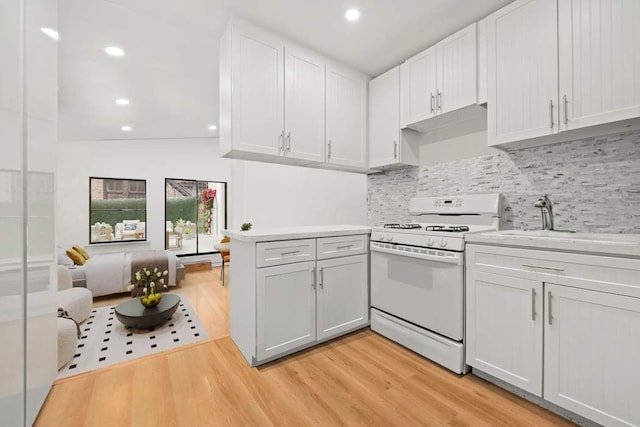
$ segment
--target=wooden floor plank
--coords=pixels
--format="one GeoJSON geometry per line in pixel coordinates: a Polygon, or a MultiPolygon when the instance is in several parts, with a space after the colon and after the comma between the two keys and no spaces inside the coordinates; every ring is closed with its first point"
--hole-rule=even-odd
{"type": "MultiPolygon", "coordinates": [[[[459,376],[367,329],[351,334],[258,368],[250,368],[229,336],[229,286],[234,285],[230,279],[223,288],[219,280],[219,267],[209,271],[190,272],[176,291],[187,297],[213,339],[63,380],[55,383],[36,421],[36,426],[164,426],[279,426],[324,425],[373,426],[381,425],[466,426],[563,426],[571,423],[473,375],[459,376]]],[[[95,305],[113,305],[130,297],[100,298],[95,305]]]]}

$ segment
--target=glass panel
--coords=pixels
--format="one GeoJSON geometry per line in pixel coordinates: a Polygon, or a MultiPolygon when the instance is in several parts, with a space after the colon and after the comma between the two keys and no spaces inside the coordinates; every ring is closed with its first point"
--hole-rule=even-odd
{"type": "Polygon", "coordinates": [[[215,245],[222,239],[224,230],[226,226],[226,182],[221,182],[178,179],[166,179],[165,209],[166,233],[165,248],[174,252],[179,255],[200,254],[215,252],[215,245]]]}
{"type": "Polygon", "coordinates": [[[90,182],[90,243],[96,243],[126,241],[146,241],[146,180],[104,178],[97,178],[91,177],[90,182]]]}

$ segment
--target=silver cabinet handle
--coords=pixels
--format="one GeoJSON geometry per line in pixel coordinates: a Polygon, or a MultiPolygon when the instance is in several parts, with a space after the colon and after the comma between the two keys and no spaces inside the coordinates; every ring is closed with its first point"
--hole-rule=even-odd
{"type": "Polygon", "coordinates": [[[291,255],[301,252],[298,250],[293,250],[295,251],[281,252],[282,257],[283,256],[287,255],[291,255]]]}
{"type": "Polygon", "coordinates": [[[532,309],[531,320],[534,321],[535,321],[535,288],[532,288],[531,291],[531,311],[532,309]]]}
{"type": "Polygon", "coordinates": [[[437,92],[437,109],[440,111],[442,111],[442,91],[441,93],[438,89],[437,92]]]}
{"type": "Polygon", "coordinates": [[[552,315],[552,292],[550,291],[548,291],[548,324],[551,325],[552,325],[553,316],[552,315]]]}
{"type": "Polygon", "coordinates": [[[563,95],[564,111],[564,124],[567,125],[569,120],[568,117],[568,100],[566,95],[563,95]]]}
{"type": "Polygon", "coordinates": [[[328,148],[327,159],[330,160],[331,158],[331,146],[332,144],[330,139],[328,142],[328,148]]]}
{"type": "Polygon", "coordinates": [[[553,100],[550,100],[549,103],[550,124],[550,128],[553,129],[555,124],[554,122],[553,113],[553,100]]]}
{"type": "Polygon", "coordinates": [[[314,290],[316,289],[315,271],[316,271],[315,267],[314,266],[311,270],[311,285],[314,290]]]}
{"type": "Polygon", "coordinates": [[[434,113],[435,110],[434,105],[434,95],[432,91],[430,94],[430,112],[433,113],[434,113]]]}
{"type": "Polygon", "coordinates": [[[278,139],[278,155],[279,153],[284,151],[284,131],[283,129],[278,139]]]}
{"type": "Polygon", "coordinates": [[[324,282],[324,277],[323,273],[324,269],[322,266],[319,271],[320,271],[320,278],[319,282],[320,288],[324,289],[323,288],[324,282]]]}
{"type": "Polygon", "coordinates": [[[543,266],[531,264],[522,264],[523,267],[535,268],[539,269],[543,269],[561,272],[565,270],[562,268],[555,267],[543,266]]]}
{"type": "Polygon", "coordinates": [[[398,155],[397,149],[398,147],[397,141],[394,141],[394,159],[396,159],[397,161],[398,155]]]}
{"type": "Polygon", "coordinates": [[[350,245],[337,246],[336,249],[338,250],[350,248],[354,246],[353,244],[348,244],[350,245]]]}
{"type": "Polygon", "coordinates": [[[287,152],[291,152],[291,132],[289,132],[287,136],[287,152]]]}

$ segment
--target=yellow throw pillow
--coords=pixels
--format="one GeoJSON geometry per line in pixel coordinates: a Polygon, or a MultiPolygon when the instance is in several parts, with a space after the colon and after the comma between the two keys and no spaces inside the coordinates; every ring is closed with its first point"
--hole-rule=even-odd
{"type": "Polygon", "coordinates": [[[80,265],[84,265],[86,260],[85,259],[80,253],[73,249],[66,250],[66,254],[72,259],[75,264],[80,265]]]}
{"type": "Polygon", "coordinates": [[[80,254],[86,260],[87,260],[91,257],[90,256],[88,253],[82,246],[78,245],[75,245],[71,248],[80,254]]]}

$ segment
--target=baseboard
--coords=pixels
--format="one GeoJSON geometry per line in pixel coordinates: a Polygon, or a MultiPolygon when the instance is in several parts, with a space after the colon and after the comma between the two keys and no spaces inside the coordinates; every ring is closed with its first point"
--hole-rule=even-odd
{"type": "Polygon", "coordinates": [[[198,262],[189,264],[185,264],[184,267],[186,273],[201,271],[203,271],[212,270],[212,266],[211,262],[207,261],[201,261],[203,262],[198,262]]]}

